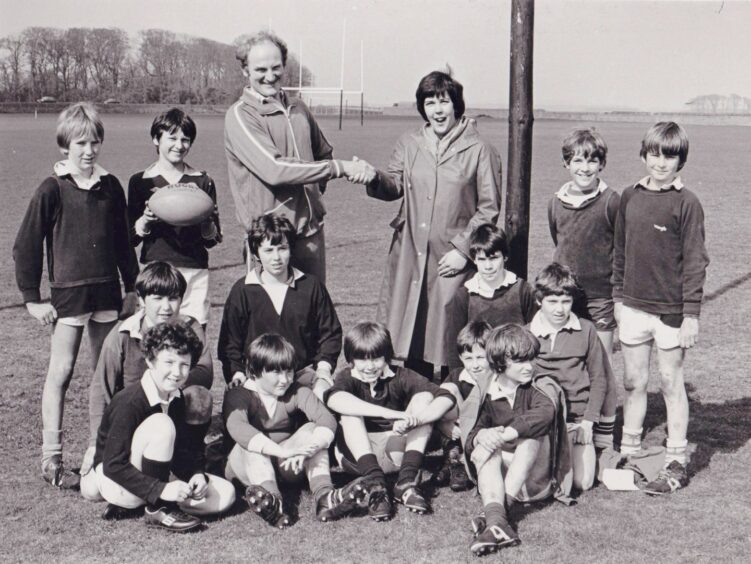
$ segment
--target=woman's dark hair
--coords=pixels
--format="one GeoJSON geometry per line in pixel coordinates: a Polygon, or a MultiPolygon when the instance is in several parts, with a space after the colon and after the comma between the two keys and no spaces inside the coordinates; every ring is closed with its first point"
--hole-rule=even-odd
{"type": "Polygon", "coordinates": [[[285,371],[294,370],[296,365],[296,357],[294,348],[283,336],[272,333],[265,333],[253,340],[248,346],[246,352],[246,367],[248,376],[254,379],[261,375],[264,371],[285,371]]]}
{"type": "Polygon", "coordinates": [[[345,358],[348,363],[352,363],[354,359],[363,360],[384,357],[388,364],[393,358],[393,347],[390,334],[387,328],[383,324],[375,322],[360,322],[347,332],[345,336],[343,345],[345,358]]]}
{"type": "Polygon", "coordinates": [[[463,85],[459,82],[453,79],[449,74],[439,71],[433,71],[421,79],[416,90],[416,99],[418,111],[424,120],[428,121],[426,113],[424,109],[424,103],[427,98],[446,95],[450,98],[453,104],[455,118],[458,119],[465,113],[465,103],[463,97],[463,85]]]}

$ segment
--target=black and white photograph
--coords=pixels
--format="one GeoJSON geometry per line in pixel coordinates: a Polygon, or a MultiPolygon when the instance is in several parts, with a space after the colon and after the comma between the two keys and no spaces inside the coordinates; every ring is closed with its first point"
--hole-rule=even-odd
{"type": "Polygon", "coordinates": [[[1,507],[0,562],[132,562],[429,563],[490,561],[533,562],[747,562],[751,551],[751,351],[746,333],[751,315],[751,163],[751,0],[0,0],[0,233],[7,270],[0,270],[0,307],[6,338],[0,357],[1,507]]]}

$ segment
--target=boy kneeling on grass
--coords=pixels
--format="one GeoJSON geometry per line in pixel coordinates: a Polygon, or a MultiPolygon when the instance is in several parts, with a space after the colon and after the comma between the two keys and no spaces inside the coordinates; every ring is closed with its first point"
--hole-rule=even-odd
{"type": "Polygon", "coordinates": [[[148,368],[144,374],[139,385],[130,386],[115,395],[105,411],[98,433],[93,470],[81,478],[81,492],[84,498],[93,501],[106,500],[109,504],[102,517],[107,519],[123,517],[145,504],[145,521],[147,525],[177,532],[195,530],[202,522],[198,515],[212,515],[226,511],[234,504],[235,492],[231,483],[219,477],[205,474],[203,470],[205,460],[203,433],[195,433],[186,412],[185,402],[180,390],[203,348],[201,341],[185,322],[177,321],[157,325],[144,334],[142,345],[148,368]]]}
{"type": "Polygon", "coordinates": [[[417,373],[405,367],[389,366],[394,354],[389,332],[383,324],[371,322],[360,322],[345,335],[344,346],[345,358],[350,365],[336,376],[334,384],[325,394],[327,405],[340,416],[340,425],[336,440],[336,457],[346,471],[365,477],[366,487],[369,491],[368,508],[370,517],[377,521],[390,520],[392,509],[391,500],[386,488],[385,473],[399,472],[392,497],[411,511],[421,514],[430,512],[430,505],[419,489],[419,476],[427,443],[432,431],[432,423],[440,419],[454,404],[453,396],[417,373]]]}
{"type": "Polygon", "coordinates": [[[485,347],[490,368],[493,374],[488,383],[482,385],[479,409],[472,410],[465,405],[461,415],[462,432],[469,471],[476,478],[484,509],[484,519],[476,518],[473,522],[475,537],[470,546],[471,551],[478,556],[494,552],[500,548],[519,544],[519,538],[509,522],[508,510],[517,500],[525,484],[538,470],[547,472],[547,468],[537,468],[538,455],[556,417],[556,405],[546,394],[532,384],[535,371],[533,363],[540,350],[540,343],[529,331],[517,325],[509,324],[492,330],[486,340],[485,347]]]}
{"type": "MultiPolygon", "coordinates": [[[[540,272],[535,281],[535,292],[540,308],[528,328],[539,340],[541,347],[536,363],[538,375],[548,375],[558,383],[565,393],[566,410],[573,469],[573,486],[583,492],[593,486],[596,473],[595,435],[597,423],[603,418],[614,423],[616,406],[615,393],[615,382],[606,351],[599,337],[594,323],[576,316],[572,311],[573,303],[580,290],[575,276],[569,267],[552,262],[540,272]]],[[[612,433],[612,427],[599,429],[605,433],[612,433]]]]}
{"type": "Polygon", "coordinates": [[[135,286],[140,308],[138,312],[116,325],[106,337],[89,388],[90,443],[82,462],[80,474],[85,475],[91,470],[96,446],[97,435],[105,409],[116,393],[125,388],[139,383],[147,365],[141,345],[143,334],[151,327],[167,322],[179,320],[186,322],[204,344],[200,357],[190,370],[188,377],[181,389],[186,404],[187,416],[206,431],[209,427],[213,400],[210,390],[213,378],[211,351],[202,326],[195,318],[180,314],[182,300],[187,286],[186,280],[178,269],[168,263],[156,261],[147,265],[138,276],[135,286]]]}
{"type": "Polygon", "coordinates": [[[363,502],[367,494],[361,480],[357,480],[340,489],[333,489],[330,473],[328,448],[335,436],[336,420],[310,389],[295,383],[295,348],[279,334],[264,334],[252,341],[247,350],[247,377],[241,386],[231,388],[226,392],[223,405],[223,418],[228,435],[235,444],[229,455],[225,475],[238,480],[246,487],[245,499],[253,511],[274,527],[285,528],[291,524],[289,516],[285,514],[277,477],[288,482],[296,482],[306,476],[316,502],[316,517],[322,521],[330,521],[345,516],[363,502]]]}

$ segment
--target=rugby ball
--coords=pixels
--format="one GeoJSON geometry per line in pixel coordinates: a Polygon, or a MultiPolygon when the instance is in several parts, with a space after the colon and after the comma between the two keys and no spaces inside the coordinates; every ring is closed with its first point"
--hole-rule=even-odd
{"type": "Polygon", "coordinates": [[[171,225],[178,226],[188,226],[200,223],[210,216],[214,209],[214,204],[210,196],[193,183],[176,183],[158,189],[149,199],[148,205],[152,212],[161,220],[171,225]]]}

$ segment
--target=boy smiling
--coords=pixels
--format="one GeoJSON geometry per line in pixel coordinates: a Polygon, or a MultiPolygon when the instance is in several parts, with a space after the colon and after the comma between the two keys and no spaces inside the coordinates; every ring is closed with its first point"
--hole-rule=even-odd
{"type": "Polygon", "coordinates": [[[668,423],[666,465],[656,480],[646,486],[646,492],[655,495],[670,493],[688,484],[687,434],[689,407],[684,381],[683,366],[686,350],[697,344],[703,287],[709,260],[704,242],[704,213],[698,198],[684,186],[678,173],[686,163],[689,149],[687,133],[675,122],[660,122],[649,128],[642,141],[640,155],[649,175],[623,191],[615,233],[613,276],[613,297],[625,364],[624,384],[626,395],[624,402],[624,422],[621,452],[628,455],[641,449],[642,426],[646,413],[651,349],[656,346],[661,375],[661,390],[666,406],[668,423]]]}

